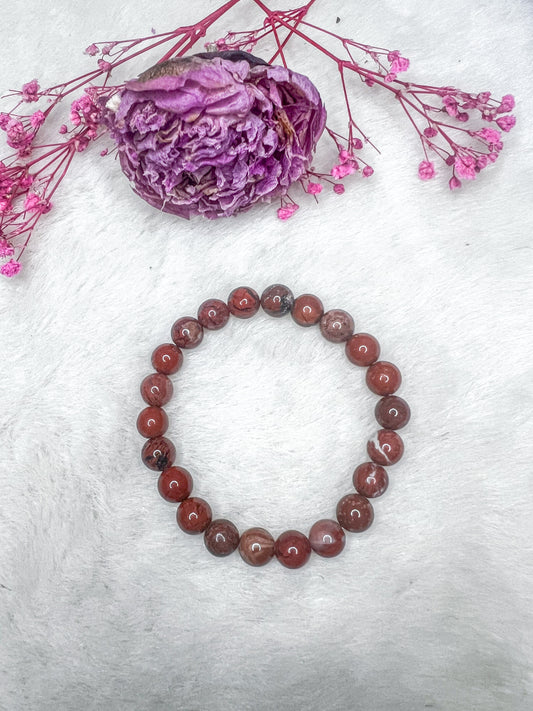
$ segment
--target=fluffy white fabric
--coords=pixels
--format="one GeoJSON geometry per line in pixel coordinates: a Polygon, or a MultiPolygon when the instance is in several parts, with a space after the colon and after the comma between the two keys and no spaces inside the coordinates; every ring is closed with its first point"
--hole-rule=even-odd
{"type": "MultiPolygon", "coordinates": [[[[101,159],[96,148],[79,157],[35,234],[18,278],[0,282],[2,387],[0,393],[0,708],[5,710],[158,709],[265,711],[272,709],[327,711],[530,710],[533,704],[531,467],[532,349],[531,152],[533,13],[529,0],[340,2],[318,0],[311,20],[362,41],[402,51],[410,59],[412,80],[516,95],[518,121],[497,164],[459,192],[449,193],[444,172],[427,184],[418,180],[419,145],[395,102],[354,82],[357,118],[383,152],[370,157],[377,172],[371,180],[348,179],[346,195],[297,196],[302,208],[287,224],[278,221],[274,207],[263,206],[235,219],[185,222],[157,212],[135,197],[113,159],[101,159]],[[366,534],[350,536],[344,554],[330,561],[315,556],[304,569],[290,572],[275,562],[262,569],[247,568],[237,555],[221,561],[206,553],[201,537],[187,537],[176,526],[173,509],[156,494],[156,475],[141,465],[135,419],[143,404],[137,391],[155,345],[167,339],[174,318],[193,313],[205,297],[224,297],[240,283],[262,289],[274,281],[319,294],[327,306],[350,309],[358,328],[378,336],[384,357],[399,364],[414,417],[405,432],[406,456],[391,471],[390,491],[375,502],[376,522],[366,534]]],[[[187,356],[168,410],[180,460],[194,473],[196,492],[239,526],[264,525],[276,536],[286,528],[306,530],[316,518],[333,515],[337,498],[351,490],[352,467],[363,461],[376,398],[364,388],[363,374],[316,331],[261,315],[247,322],[234,322],[187,356]]],[[[0,42],[2,92],[38,76],[43,87],[86,71],[92,61],[80,51],[95,40],[138,36],[188,23],[213,10],[217,3],[54,1],[50,3],[3,3],[0,42]]],[[[334,70],[293,42],[292,64],[315,79],[333,116],[342,103],[331,87],[334,70]]],[[[252,26],[258,17],[251,4],[218,27],[252,26]]],[[[143,70],[155,55],[129,67],[129,76],[143,70]]]]}

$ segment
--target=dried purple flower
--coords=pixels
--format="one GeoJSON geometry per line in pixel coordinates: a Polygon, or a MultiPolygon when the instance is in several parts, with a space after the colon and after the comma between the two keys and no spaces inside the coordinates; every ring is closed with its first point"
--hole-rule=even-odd
{"type": "Polygon", "coordinates": [[[308,78],[281,66],[273,66],[243,51],[207,53],[169,60],[156,65],[125,85],[124,89],[107,102],[103,118],[118,146],[121,165],[135,192],[150,204],[164,211],[187,218],[199,214],[209,218],[234,215],[247,209],[256,202],[270,201],[285,194],[292,183],[302,177],[308,169],[317,143],[325,126],[326,112],[317,90],[308,78]]]}

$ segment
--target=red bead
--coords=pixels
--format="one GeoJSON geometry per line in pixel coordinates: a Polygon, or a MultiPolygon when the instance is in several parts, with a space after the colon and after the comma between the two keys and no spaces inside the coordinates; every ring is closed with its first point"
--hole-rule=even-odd
{"type": "Polygon", "coordinates": [[[320,329],[322,334],[328,341],[336,343],[347,341],[353,333],[354,327],[353,319],[350,314],[340,309],[335,309],[327,312],[323,315],[320,321],[320,329]]]}
{"type": "Polygon", "coordinates": [[[208,503],[204,500],[198,497],[190,497],[181,502],[177,510],[177,521],[180,528],[185,532],[189,534],[198,534],[203,532],[207,528],[211,521],[212,517],[211,509],[208,503]]]}
{"type": "Polygon", "coordinates": [[[310,530],[309,539],[312,548],[318,555],[328,558],[336,556],[344,549],[345,543],[345,534],[341,526],[336,521],[329,519],[322,519],[314,523],[310,530]]]}
{"type": "Polygon", "coordinates": [[[322,317],[324,312],[323,305],[319,298],[311,294],[303,294],[295,299],[291,314],[294,321],[299,325],[305,327],[316,325],[322,317]]]}
{"type": "Polygon", "coordinates": [[[404,445],[402,439],[395,431],[387,429],[381,429],[371,438],[367,441],[367,451],[370,458],[376,463],[383,466],[391,465],[397,463],[402,457],[404,450],[404,445]]]}
{"type": "Polygon", "coordinates": [[[281,284],[274,284],[265,289],[261,297],[261,305],[265,313],[273,317],[281,317],[291,312],[294,301],[294,297],[292,291],[287,287],[281,284]]]}
{"type": "Polygon", "coordinates": [[[374,517],[373,507],[366,497],[356,494],[349,494],[340,499],[337,505],[336,512],[337,518],[341,526],[345,529],[351,532],[361,532],[370,527],[374,517]]]}
{"type": "Polygon", "coordinates": [[[370,390],[376,394],[381,396],[393,394],[399,388],[402,381],[401,374],[398,368],[390,362],[384,361],[379,361],[369,366],[366,375],[366,383],[370,390]]]}
{"type": "Polygon", "coordinates": [[[260,298],[256,291],[249,287],[238,287],[231,292],[228,298],[228,307],[231,313],[235,316],[242,319],[246,319],[255,315],[259,309],[260,305],[260,298]]]}
{"type": "Polygon", "coordinates": [[[270,533],[263,528],[255,527],[244,532],[241,536],[239,544],[239,552],[243,560],[251,566],[262,566],[268,563],[274,555],[275,543],[273,538],[270,533]]]}
{"type": "Polygon", "coordinates": [[[190,317],[182,317],[173,324],[171,331],[171,335],[172,339],[179,348],[190,349],[197,347],[203,340],[203,328],[197,319],[190,317]]]}
{"type": "Polygon", "coordinates": [[[168,417],[165,411],[159,407],[149,406],[140,412],[137,419],[137,428],[139,432],[143,437],[148,438],[157,437],[163,435],[166,431],[168,427],[168,417]]]}
{"type": "Polygon", "coordinates": [[[162,471],[173,464],[176,455],[175,448],[172,442],[165,437],[155,437],[148,440],[143,447],[141,456],[143,461],[148,468],[157,471],[162,471]]]}
{"type": "Polygon", "coordinates": [[[171,381],[166,375],[159,373],[153,373],[143,379],[140,389],[141,395],[145,402],[150,405],[160,407],[168,403],[172,397],[173,391],[173,386],[171,381]]]}
{"type": "Polygon", "coordinates": [[[406,401],[397,396],[392,395],[382,398],[377,404],[375,410],[375,415],[376,419],[381,426],[387,429],[397,430],[402,428],[410,421],[410,408],[406,401]]]}
{"type": "Polygon", "coordinates": [[[198,310],[198,321],[204,329],[213,330],[217,330],[225,326],[229,319],[230,313],[229,309],[225,302],[218,299],[209,299],[202,303],[198,310]]]}
{"type": "Polygon", "coordinates": [[[281,564],[288,568],[294,569],[299,568],[306,564],[310,557],[312,549],[308,538],[301,532],[294,530],[288,530],[281,534],[275,542],[275,554],[281,564]]]}
{"type": "Polygon", "coordinates": [[[373,498],[381,496],[387,489],[389,481],[388,475],[385,469],[381,466],[373,462],[368,462],[360,465],[355,469],[353,476],[353,483],[356,490],[362,495],[368,498],[373,498]]]}
{"type": "Polygon", "coordinates": [[[218,519],[211,522],[205,532],[204,537],[204,544],[209,552],[218,557],[223,557],[229,555],[238,548],[240,538],[238,531],[234,524],[228,520],[224,519],[218,519]]]}
{"type": "Polygon", "coordinates": [[[354,364],[363,367],[368,366],[376,361],[380,353],[380,347],[378,341],[372,335],[365,333],[358,333],[350,337],[346,344],[345,351],[348,359],[354,364]]]}
{"type": "Polygon", "coordinates": [[[177,372],[180,368],[183,362],[183,355],[181,351],[176,345],[168,343],[159,345],[153,352],[151,359],[152,365],[157,372],[167,375],[171,375],[177,372]]]}
{"type": "Polygon", "coordinates": [[[189,497],[192,491],[193,485],[193,481],[189,472],[184,468],[177,466],[170,466],[160,473],[158,483],[158,490],[163,499],[170,502],[180,502],[189,497]]]}

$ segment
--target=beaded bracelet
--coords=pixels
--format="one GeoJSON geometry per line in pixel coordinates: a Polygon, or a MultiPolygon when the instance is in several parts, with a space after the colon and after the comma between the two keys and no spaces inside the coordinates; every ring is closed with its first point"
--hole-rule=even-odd
{"type": "Polygon", "coordinates": [[[393,363],[378,360],[380,349],[378,341],[367,333],[354,333],[354,320],[346,311],[335,309],[324,313],[322,302],[315,295],[305,294],[294,299],[292,292],[285,285],[277,284],[266,288],[261,297],[250,287],[240,287],[232,291],[226,303],[217,299],[209,299],[200,306],[197,317],[182,317],[173,324],[171,332],[173,343],[164,343],[153,351],[151,361],[155,372],[143,379],[140,393],[148,406],[138,415],[137,428],[140,434],[148,439],[142,449],[142,460],[149,469],[161,472],[158,482],[159,493],[167,501],[178,504],[177,523],[183,531],[190,534],[204,533],[205,546],[214,556],[223,557],[238,549],[243,560],[253,566],[264,566],[274,555],[287,568],[299,568],[308,561],[312,551],[323,557],[334,557],[343,550],[345,543],[344,529],[350,532],[362,532],[370,526],[374,517],[373,507],[369,500],[381,496],[388,487],[388,475],[385,466],[397,463],[404,452],[403,441],[396,431],[406,425],[410,418],[410,408],[403,399],[394,395],[401,383],[401,373],[393,363]],[[183,360],[182,349],[193,349],[201,343],[205,330],[219,330],[227,323],[231,314],[240,319],[248,319],[257,313],[261,306],[268,316],[281,317],[289,313],[298,325],[308,327],[318,324],[322,334],[328,341],[345,344],[346,357],[356,366],[367,367],[366,382],[370,390],[381,397],[375,408],[375,417],[381,428],[366,442],[369,461],[357,466],[353,474],[353,484],[356,491],[341,497],[336,508],[336,520],[322,519],[312,525],[308,537],[296,530],[285,531],[275,540],[266,529],[258,527],[250,528],[240,535],[235,525],[227,519],[212,519],[211,507],[205,500],[191,495],[193,483],[190,473],[182,467],[174,465],[176,448],[164,435],[168,427],[168,417],[162,406],[168,403],[173,393],[173,386],[169,376],[180,370],[183,360]]]}

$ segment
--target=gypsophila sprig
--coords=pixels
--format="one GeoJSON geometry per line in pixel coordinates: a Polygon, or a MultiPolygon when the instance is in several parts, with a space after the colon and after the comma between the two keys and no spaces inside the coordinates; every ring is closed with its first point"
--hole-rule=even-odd
{"type": "Polygon", "coordinates": [[[349,176],[371,177],[374,171],[367,161],[366,151],[378,148],[357,121],[352,98],[356,89],[359,101],[369,89],[388,92],[402,110],[421,145],[418,176],[426,182],[443,173],[453,191],[496,161],[503,147],[503,135],[515,126],[513,95],[497,99],[487,91],[477,93],[403,80],[411,62],[398,51],[366,45],[313,24],[306,19],[316,0],[289,11],[271,11],[262,0],[230,0],[196,24],[135,39],[91,43],[84,51],[93,68],[80,77],[43,89],[35,78],[4,96],[15,104],[0,114],[0,128],[11,151],[0,163],[0,273],[11,278],[21,270],[20,260],[41,217],[53,208],[56,192],[75,156],[107,133],[115,142],[115,149],[103,148],[99,155],[117,152],[123,169],[137,194],[159,209],[186,217],[201,214],[209,218],[236,214],[250,208],[255,202],[279,200],[278,216],[283,222],[293,216],[300,207],[288,189],[297,184],[316,201],[326,188],[342,196],[349,176]],[[321,54],[332,66],[332,75],[325,73],[329,85],[336,76],[345,108],[345,130],[328,124],[318,90],[309,79],[286,62],[290,38],[321,54]],[[243,1],[254,4],[263,17],[257,28],[206,38],[214,23],[243,1]],[[152,66],[133,81],[114,83],[118,67],[149,52],[152,66]],[[333,143],[336,159],[319,171],[311,164],[316,144],[322,132],[333,143]],[[38,136],[44,126],[57,141],[40,143],[38,136]],[[68,96],[70,100],[69,115],[60,114],[68,96]],[[224,96],[223,104],[217,104],[219,94],[224,96]]]}

